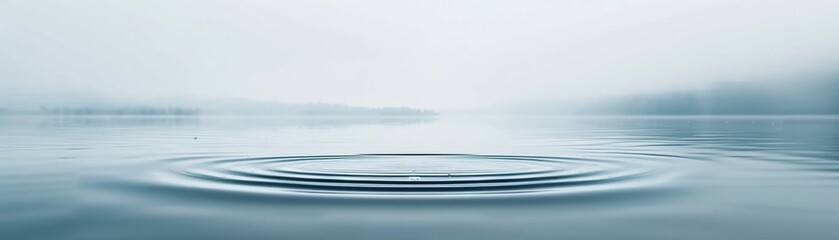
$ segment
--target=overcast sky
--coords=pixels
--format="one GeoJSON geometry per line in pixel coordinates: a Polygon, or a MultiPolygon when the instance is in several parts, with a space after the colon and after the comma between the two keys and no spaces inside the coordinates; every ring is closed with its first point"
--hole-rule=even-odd
{"type": "Polygon", "coordinates": [[[742,79],[759,80],[769,76],[800,73],[836,64],[839,56],[839,1],[708,1],[494,1],[490,0],[384,1],[353,0],[349,1],[213,1],[209,0],[153,1],[42,1],[10,0],[0,1],[0,83],[6,94],[47,94],[65,92],[98,94],[107,98],[144,99],[179,97],[229,97],[290,102],[325,102],[369,106],[408,106],[439,109],[481,107],[502,103],[534,101],[555,101],[619,95],[630,93],[701,87],[713,82],[742,79]]]}

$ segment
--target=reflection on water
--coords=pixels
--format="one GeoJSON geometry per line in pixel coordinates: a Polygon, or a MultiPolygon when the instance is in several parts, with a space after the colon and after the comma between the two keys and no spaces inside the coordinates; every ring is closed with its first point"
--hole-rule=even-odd
{"type": "Polygon", "coordinates": [[[839,119],[830,117],[695,117],[673,118],[358,118],[186,117],[179,118],[87,117],[66,118],[0,117],[0,239],[225,239],[238,238],[265,239],[643,239],[835,239],[839,232],[835,227],[839,206],[833,203],[839,192],[839,119]]]}
{"type": "Polygon", "coordinates": [[[232,124],[236,126],[283,126],[306,127],[334,127],[360,125],[409,125],[433,122],[437,117],[344,117],[340,116],[332,117],[282,117],[256,116],[245,118],[232,116],[226,117],[215,117],[203,118],[196,116],[153,117],[143,116],[94,116],[88,117],[80,116],[54,116],[56,117],[23,118],[19,119],[40,121],[41,127],[105,127],[109,126],[126,127],[151,126],[168,126],[195,125],[208,120],[213,124],[232,124]]]}
{"type": "Polygon", "coordinates": [[[40,126],[45,128],[56,127],[105,127],[112,126],[123,127],[128,126],[132,127],[149,126],[170,126],[191,125],[200,124],[200,119],[196,117],[137,117],[105,116],[82,117],[70,116],[57,116],[55,117],[49,117],[38,119],[40,122],[40,126]]]}

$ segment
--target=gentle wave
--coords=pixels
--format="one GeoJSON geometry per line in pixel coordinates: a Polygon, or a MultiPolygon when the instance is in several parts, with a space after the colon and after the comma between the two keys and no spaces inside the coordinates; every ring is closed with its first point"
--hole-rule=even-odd
{"type": "Polygon", "coordinates": [[[612,185],[653,180],[664,176],[658,166],[644,161],[627,161],[620,158],[587,158],[532,156],[454,154],[361,154],[357,155],[282,156],[274,157],[224,158],[198,157],[166,160],[172,165],[168,174],[158,175],[158,180],[166,184],[186,185],[190,187],[235,190],[241,190],[253,188],[283,192],[329,194],[408,195],[508,194],[542,192],[558,192],[571,189],[582,190],[608,187],[612,185]]]}

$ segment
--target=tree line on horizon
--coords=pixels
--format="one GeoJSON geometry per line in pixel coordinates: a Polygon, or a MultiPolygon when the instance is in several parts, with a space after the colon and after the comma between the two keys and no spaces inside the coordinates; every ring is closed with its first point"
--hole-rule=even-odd
{"type": "Polygon", "coordinates": [[[839,78],[829,78],[825,79],[804,79],[796,81],[774,82],[755,82],[751,81],[725,82],[717,84],[706,90],[661,93],[629,96],[604,101],[594,105],[587,113],[600,114],[631,115],[794,115],[832,115],[839,114],[839,78]]]}

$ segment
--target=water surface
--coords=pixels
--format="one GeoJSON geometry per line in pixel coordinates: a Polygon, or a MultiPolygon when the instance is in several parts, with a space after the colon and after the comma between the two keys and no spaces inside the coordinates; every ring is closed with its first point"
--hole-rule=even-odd
{"type": "Polygon", "coordinates": [[[450,117],[420,118],[140,117],[25,117],[0,116],[0,239],[491,239],[836,239],[839,235],[839,145],[839,119],[831,117],[729,117],[631,118],[627,117],[551,118],[450,117]]]}

